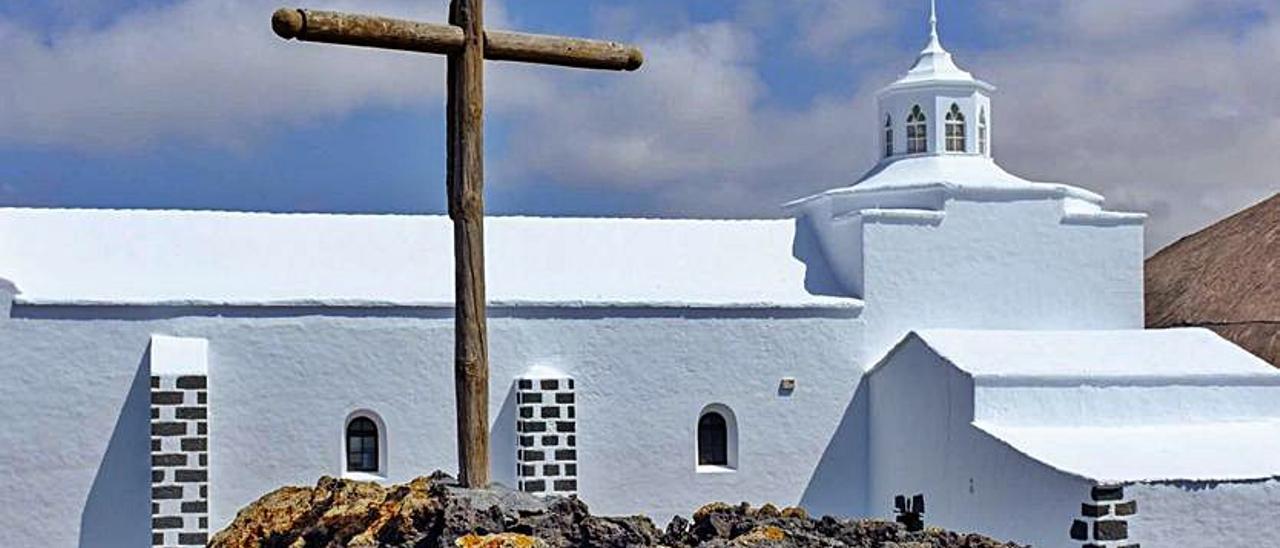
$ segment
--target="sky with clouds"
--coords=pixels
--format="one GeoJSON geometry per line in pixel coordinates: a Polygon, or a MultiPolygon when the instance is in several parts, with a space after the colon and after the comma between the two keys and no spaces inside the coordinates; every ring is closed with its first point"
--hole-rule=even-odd
{"type": "MultiPolygon", "coordinates": [[[[0,186],[0,205],[418,213],[444,211],[443,61],[429,56],[285,42],[271,34],[268,18],[281,0],[0,0],[0,186]]],[[[784,201],[852,182],[875,162],[873,93],[908,68],[925,41],[927,2],[896,0],[546,0],[523,2],[488,0],[488,26],[631,41],[644,46],[648,64],[639,72],[621,74],[496,63],[488,64],[487,189],[490,213],[507,214],[745,217],[777,216],[784,201]]],[[[962,66],[996,85],[994,151],[1004,167],[1027,178],[1071,183],[1104,193],[1111,208],[1149,212],[1148,249],[1156,248],[1280,190],[1280,4],[1267,0],[940,0],[943,38],[962,66]]],[[[446,0],[307,0],[305,6],[443,21],[446,0]]]]}

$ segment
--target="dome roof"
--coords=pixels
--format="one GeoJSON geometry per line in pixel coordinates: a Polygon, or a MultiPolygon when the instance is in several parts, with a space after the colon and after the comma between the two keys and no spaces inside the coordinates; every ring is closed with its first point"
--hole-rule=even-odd
{"type": "Polygon", "coordinates": [[[927,85],[948,84],[963,84],[972,85],[991,92],[995,87],[988,83],[975,78],[968,72],[959,67],[954,61],[950,52],[942,46],[937,27],[936,2],[931,3],[930,34],[929,42],[919,55],[913,67],[901,78],[880,92],[881,94],[902,89],[909,89],[927,85]]]}
{"type": "Polygon", "coordinates": [[[974,155],[927,155],[901,158],[881,163],[865,174],[851,186],[838,188],[789,203],[787,207],[793,207],[824,196],[845,195],[870,195],[885,192],[899,192],[936,189],[946,191],[958,191],[1001,194],[1018,193],[1033,195],[1053,195],[1071,197],[1086,203],[1101,205],[1105,199],[1100,195],[1069,184],[1030,181],[1007,172],[991,158],[974,155]]]}

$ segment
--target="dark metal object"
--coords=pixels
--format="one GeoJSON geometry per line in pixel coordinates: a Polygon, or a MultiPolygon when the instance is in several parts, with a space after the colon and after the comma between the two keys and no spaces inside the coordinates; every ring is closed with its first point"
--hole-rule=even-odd
{"type": "Polygon", "coordinates": [[[899,495],[895,497],[895,511],[897,515],[896,520],[900,524],[904,525],[908,532],[916,532],[923,531],[924,527],[923,515],[925,514],[925,500],[923,494],[917,494],[908,501],[905,495],[899,495]]]}

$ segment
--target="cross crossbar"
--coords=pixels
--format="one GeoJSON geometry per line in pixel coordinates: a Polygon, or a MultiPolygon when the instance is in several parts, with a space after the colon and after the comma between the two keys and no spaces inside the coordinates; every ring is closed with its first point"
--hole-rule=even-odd
{"type": "MultiPolygon", "coordinates": [[[[282,8],[273,13],[272,24],[275,33],[285,39],[448,55],[462,52],[465,37],[463,29],[457,26],[436,24],[368,15],[316,10],[282,8]]],[[[485,29],[483,51],[485,60],[524,62],[579,68],[634,71],[643,64],[643,53],[636,47],[609,41],[562,37],[485,29]]]]}

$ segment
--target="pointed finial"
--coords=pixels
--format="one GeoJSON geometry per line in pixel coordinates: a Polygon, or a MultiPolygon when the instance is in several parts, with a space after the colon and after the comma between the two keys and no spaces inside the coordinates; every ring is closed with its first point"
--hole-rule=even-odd
{"type": "Polygon", "coordinates": [[[936,40],[938,37],[937,24],[938,20],[937,17],[936,0],[931,0],[930,23],[930,37],[936,40]]]}
{"type": "Polygon", "coordinates": [[[938,24],[936,0],[930,0],[930,31],[929,42],[924,51],[939,52],[945,51],[942,46],[938,31],[938,24]]]}

